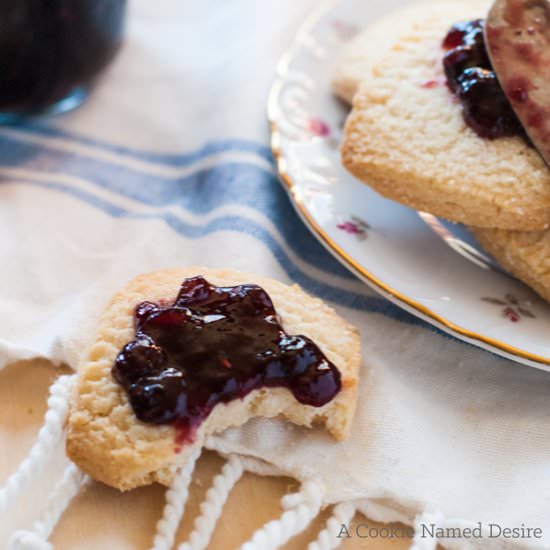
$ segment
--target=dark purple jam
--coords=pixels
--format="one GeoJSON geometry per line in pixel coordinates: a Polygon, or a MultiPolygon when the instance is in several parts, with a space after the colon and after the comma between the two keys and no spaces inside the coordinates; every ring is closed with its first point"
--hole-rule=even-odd
{"type": "Polygon", "coordinates": [[[126,0],[1,0],[0,8],[0,110],[18,113],[31,113],[40,111],[65,97],[78,87],[87,87],[104,67],[111,61],[121,42],[126,0]]]}
{"type": "Polygon", "coordinates": [[[443,63],[449,89],[461,102],[465,121],[480,137],[491,139],[504,137],[521,136],[530,141],[503,90],[494,72],[486,47],[484,35],[484,20],[481,19],[457,24],[452,27],[443,42],[443,47],[447,52],[444,57],[443,63]]]}
{"type": "Polygon", "coordinates": [[[340,372],[324,355],[315,343],[305,336],[288,336],[282,328],[270,297],[260,286],[215,287],[199,276],[184,281],[176,301],[169,305],[146,302],[139,304],[135,311],[136,336],[120,351],[113,368],[113,377],[124,387],[136,416],[143,422],[158,424],[176,424],[179,442],[191,441],[198,426],[218,403],[225,403],[244,397],[253,390],[264,387],[287,387],[300,403],[320,408],[333,399],[341,388],[340,372]]]}

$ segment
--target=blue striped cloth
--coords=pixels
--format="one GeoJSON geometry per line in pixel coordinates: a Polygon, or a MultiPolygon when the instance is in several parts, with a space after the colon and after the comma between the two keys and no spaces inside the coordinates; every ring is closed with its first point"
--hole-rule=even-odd
{"type": "Polygon", "coordinates": [[[263,143],[237,139],[213,140],[192,151],[179,154],[157,154],[112,144],[65,131],[42,123],[27,123],[0,133],[1,182],[8,184],[13,180],[13,170],[25,170],[19,183],[67,195],[114,218],[125,218],[143,221],[143,231],[147,231],[147,221],[154,219],[162,220],[177,235],[193,238],[215,235],[217,231],[230,231],[251,236],[266,246],[289,278],[320,297],[339,305],[371,313],[381,313],[403,322],[414,323],[415,318],[362,286],[344,284],[356,278],[322,247],[300,220],[276,174],[271,150],[263,143]],[[223,214],[207,221],[192,223],[181,220],[170,213],[175,208],[204,217],[223,206],[229,207],[223,214]],[[67,151],[57,145],[59,139],[86,146],[90,151],[112,153],[114,159],[106,159],[92,153],[67,151]],[[255,210],[276,228],[277,236],[262,221],[249,219],[238,207],[255,210]],[[330,282],[309,271],[307,266],[334,276],[330,282]],[[230,160],[231,153],[246,153],[251,160],[230,160]],[[153,164],[159,173],[142,168],[141,162],[153,164]],[[146,205],[155,211],[143,212],[135,208],[136,204],[146,205]],[[219,156],[228,156],[228,160],[215,160],[219,156]],[[46,176],[34,180],[32,174],[46,176]],[[297,263],[293,257],[299,257],[303,262],[297,263]],[[116,201],[120,197],[129,201],[116,201]],[[200,166],[206,161],[210,166],[200,166]]]}
{"type": "Polygon", "coordinates": [[[259,457],[300,480],[315,475],[327,481],[329,500],[364,499],[364,510],[383,520],[409,520],[426,509],[464,520],[524,521],[542,525],[550,483],[540,467],[547,465],[550,384],[544,374],[512,364],[449,338],[381,298],[341,267],[301,223],[277,177],[270,150],[265,105],[276,62],[306,14],[318,3],[314,0],[235,0],[223,3],[218,0],[132,0],[125,46],[84,107],[59,119],[30,121],[20,126],[0,129],[0,253],[4,261],[0,273],[0,368],[15,360],[40,356],[75,367],[92,334],[103,305],[118,288],[139,273],[179,265],[234,268],[297,283],[326,300],[361,329],[364,353],[359,409],[352,440],[338,447],[314,432],[295,436],[275,423],[254,423],[245,431],[230,431],[221,442],[228,450],[259,457]],[[521,451],[526,468],[518,468],[513,459],[521,451]]]}

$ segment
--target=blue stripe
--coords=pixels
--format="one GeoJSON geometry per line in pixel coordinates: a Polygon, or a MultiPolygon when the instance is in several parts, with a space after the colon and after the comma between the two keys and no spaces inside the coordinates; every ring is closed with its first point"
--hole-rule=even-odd
{"type": "Polygon", "coordinates": [[[22,131],[47,137],[67,139],[77,143],[120,154],[131,158],[174,166],[182,167],[193,163],[207,156],[230,151],[236,151],[256,154],[269,162],[273,162],[273,157],[270,149],[264,145],[250,140],[236,138],[209,142],[191,152],[170,154],[149,152],[116,144],[110,144],[103,141],[85,136],[36,121],[25,121],[16,127],[22,131]]]}
{"type": "MultiPolygon", "coordinates": [[[[284,250],[265,228],[256,223],[238,216],[226,216],[218,218],[204,225],[192,225],[166,212],[162,212],[151,214],[138,214],[117,206],[82,190],[55,183],[35,182],[25,182],[29,185],[58,191],[74,197],[94,207],[115,218],[124,218],[149,220],[154,219],[162,219],[177,233],[188,238],[195,239],[201,238],[220,231],[232,231],[252,236],[266,245],[270,250],[290,279],[294,281],[310,292],[338,305],[365,312],[382,314],[393,319],[407,324],[419,326],[441,333],[440,331],[383,298],[375,295],[370,296],[351,292],[316,280],[305,273],[295,266],[284,250]]],[[[10,180],[0,177],[1,182],[5,183],[10,180]]],[[[327,261],[336,261],[329,257],[327,261]]]]}
{"type": "Polygon", "coordinates": [[[176,205],[196,214],[205,214],[225,204],[234,204],[251,208],[263,214],[276,226],[291,249],[305,261],[318,268],[347,279],[354,277],[336,261],[327,262],[328,255],[325,250],[309,233],[292,208],[286,193],[274,175],[253,165],[232,163],[226,163],[194,173],[188,177],[171,179],[144,174],[138,171],[69,153],[54,151],[45,152],[37,145],[9,139],[5,135],[0,141],[0,156],[3,166],[63,174],[77,177],[143,204],[159,207],[176,205]]]}
{"type": "MultiPolygon", "coordinates": [[[[333,259],[305,228],[290,205],[286,194],[274,176],[255,166],[246,164],[228,163],[198,172],[186,178],[175,179],[149,175],[133,169],[106,162],[52,149],[45,152],[44,147],[18,141],[2,134],[0,129],[0,157],[3,165],[72,175],[145,204],[161,207],[176,204],[192,212],[205,213],[224,204],[237,204],[256,209],[268,217],[277,227],[290,247],[307,262],[325,271],[350,279],[355,279],[346,269],[333,259]],[[91,173],[95,179],[88,179],[91,173]]],[[[84,191],[54,183],[27,182],[33,185],[63,192],[81,200],[114,217],[141,219],[161,219],[180,234],[190,238],[199,238],[218,231],[229,230],[252,235],[267,245],[289,277],[308,290],[332,302],[357,310],[382,314],[399,322],[420,327],[456,341],[452,336],[410,314],[383,298],[353,293],[317,281],[298,269],[267,230],[253,221],[237,216],[221,217],[203,226],[191,225],[168,213],[161,212],[149,215],[137,214],[112,204],[84,191]]],[[[172,167],[184,167],[214,154],[233,151],[253,153],[272,163],[273,159],[270,149],[252,141],[235,139],[210,142],[191,152],[179,154],[158,154],[106,143],[35,122],[27,122],[17,128],[31,134],[68,139],[86,145],[127,156],[134,159],[153,162],[172,167]]]]}

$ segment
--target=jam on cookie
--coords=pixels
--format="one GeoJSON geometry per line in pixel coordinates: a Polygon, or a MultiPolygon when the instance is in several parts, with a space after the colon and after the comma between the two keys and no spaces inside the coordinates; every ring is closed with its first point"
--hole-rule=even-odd
{"type": "Polygon", "coordinates": [[[260,286],[215,287],[201,276],[185,279],[174,303],[140,303],[135,310],[135,338],[120,351],[112,370],[114,378],[122,385],[137,417],[144,422],[156,424],[175,424],[181,441],[192,441],[197,428],[217,404],[230,402],[245,396],[255,389],[281,387],[288,388],[300,403],[319,408],[333,399],[341,389],[341,375],[338,369],[328,360],[315,343],[305,336],[289,336],[283,329],[269,295],[260,286]]]}
{"type": "Polygon", "coordinates": [[[449,89],[458,98],[462,105],[465,122],[482,138],[495,139],[503,137],[521,136],[529,140],[506,95],[495,73],[487,51],[484,33],[484,20],[479,19],[454,25],[445,38],[442,45],[447,52],[444,57],[443,63],[449,89]]]}

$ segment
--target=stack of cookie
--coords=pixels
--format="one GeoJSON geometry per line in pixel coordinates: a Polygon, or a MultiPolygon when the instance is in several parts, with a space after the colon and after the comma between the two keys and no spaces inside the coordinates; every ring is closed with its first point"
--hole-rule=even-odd
{"type": "Polygon", "coordinates": [[[493,72],[484,27],[490,5],[484,0],[468,0],[412,5],[372,25],[350,43],[340,60],[333,79],[333,92],[354,107],[347,121],[342,149],[343,164],[356,177],[384,196],[408,206],[470,227],[479,242],[508,270],[550,302],[550,169],[528,135],[508,100],[514,92],[518,103],[525,103],[528,91],[523,89],[503,90],[493,72]]]}

